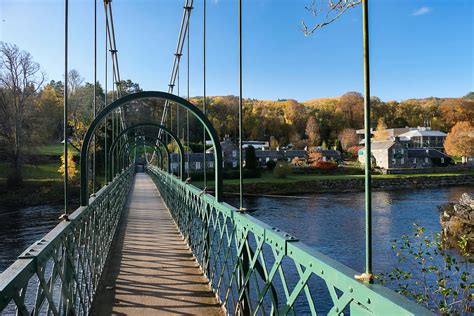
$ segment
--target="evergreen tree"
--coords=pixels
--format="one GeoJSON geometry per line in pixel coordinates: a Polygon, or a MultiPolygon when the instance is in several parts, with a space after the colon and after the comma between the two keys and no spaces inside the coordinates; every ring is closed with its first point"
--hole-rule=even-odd
{"type": "Polygon", "coordinates": [[[258,168],[258,163],[254,147],[250,145],[250,146],[247,147],[246,151],[245,164],[245,168],[249,169],[254,170],[258,168]]]}

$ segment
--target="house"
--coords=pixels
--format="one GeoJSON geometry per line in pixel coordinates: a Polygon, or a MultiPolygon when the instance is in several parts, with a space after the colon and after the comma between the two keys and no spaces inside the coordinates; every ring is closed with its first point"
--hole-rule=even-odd
{"type": "MultiPolygon", "coordinates": [[[[234,168],[238,166],[239,156],[239,147],[235,144],[232,142],[230,138],[226,136],[222,142],[220,142],[225,167],[226,166],[228,166],[234,168]]],[[[212,147],[205,151],[209,154],[214,154],[214,148],[212,147]]]]}
{"type": "MultiPolygon", "coordinates": [[[[187,172],[189,167],[191,168],[190,171],[203,171],[204,167],[204,157],[203,153],[185,153],[185,172],[187,172]]],[[[180,161],[180,155],[176,153],[172,153],[170,160],[171,170],[175,173],[179,171],[180,161]]],[[[206,153],[206,168],[210,169],[214,169],[214,155],[211,153],[206,153]]]]}
{"type": "Polygon", "coordinates": [[[322,158],[323,161],[333,161],[338,162],[342,161],[342,153],[336,150],[329,149],[327,150],[321,150],[322,158]]]}
{"type": "MultiPolygon", "coordinates": [[[[404,168],[406,163],[408,159],[408,154],[406,146],[403,144],[396,138],[395,140],[379,141],[373,141],[371,145],[372,158],[376,166],[386,169],[399,168],[404,168]]],[[[363,165],[365,162],[365,147],[359,150],[359,160],[363,165]]]]}
{"type": "Polygon", "coordinates": [[[249,146],[253,146],[256,150],[269,150],[270,148],[269,142],[267,141],[260,141],[251,140],[247,141],[243,141],[242,144],[242,148],[245,149],[249,147],[249,146]]]}
{"type": "MultiPolygon", "coordinates": [[[[418,127],[414,128],[410,127],[404,128],[393,128],[384,130],[384,132],[387,136],[388,140],[393,140],[397,137],[399,137],[399,141],[406,144],[408,148],[430,148],[439,150],[444,152],[444,143],[447,135],[443,132],[435,130],[433,130],[429,127],[418,127]]],[[[357,130],[357,134],[360,140],[358,144],[365,144],[364,134],[364,130],[357,130]]],[[[372,135],[375,133],[372,129],[371,131],[372,135]]]]}
{"type": "Polygon", "coordinates": [[[409,148],[430,148],[439,150],[444,152],[444,144],[447,134],[443,132],[432,129],[428,127],[419,127],[419,128],[411,130],[405,133],[399,135],[401,142],[407,142],[409,148]]]}
{"type": "MultiPolygon", "coordinates": [[[[453,161],[453,159],[438,149],[426,148],[410,148],[397,137],[394,140],[380,141],[373,141],[371,147],[373,161],[377,167],[385,169],[419,168],[441,167],[450,165],[453,161]]],[[[365,162],[365,147],[359,151],[359,160],[363,165],[365,162]]]]}
{"type": "Polygon", "coordinates": [[[413,168],[442,167],[447,166],[453,163],[453,159],[447,155],[445,153],[435,149],[427,149],[413,148],[409,148],[408,153],[409,163],[407,167],[413,168]]]}

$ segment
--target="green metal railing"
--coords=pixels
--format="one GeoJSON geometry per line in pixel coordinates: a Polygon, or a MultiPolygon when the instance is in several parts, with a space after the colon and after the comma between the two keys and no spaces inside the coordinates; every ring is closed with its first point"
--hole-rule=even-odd
{"type": "Polygon", "coordinates": [[[133,178],[133,167],[129,167],[119,175],[108,185],[104,187],[91,198],[88,206],[80,207],[57,226],[43,238],[30,247],[6,270],[0,276],[0,315],[39,315],[88,315],[93,298],[101,276],[107,257],[133,178]]]}
{"type": "Polygon", "coordinates": [[[154,167],[149,166],[146,171],[152,177],[183,236],[187,241],[202,270],[207,277],[215,294],[230,315],[316,314],[340,315],[344,314],[359,315],[433,315],[429,311],[400,295],[380,285],[359,282],[353,278],[357,272],[318,252],[301,242],[296,238],[264,223],[245,213],[241,213],[235,208],[228,204],[216,201],[214,197],[187,183],[154,167]]]}

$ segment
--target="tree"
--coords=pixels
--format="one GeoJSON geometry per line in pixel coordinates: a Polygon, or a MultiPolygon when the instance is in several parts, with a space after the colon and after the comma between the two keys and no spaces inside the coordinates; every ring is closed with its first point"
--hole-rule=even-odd
{"type": "Polygon", "coordinates": [[[310,116],[308,120],[306,125],[305,132],[309,140],[309,145],[311,146],[315,146],[319,144],[320,140],[320,134],[319,127],[317,124],[316,119],[314,116],[310,116]]]}
{"type": "Polygon", "coordinates": [[[257,158],[254,147],[250,145],[246,148],[245,167],[247,169],[253,170],[258,169],[258,163],[257,158]]]}
{"type": "Polygon", "coordinates": [[[468,93],[462,98],[474,100],[474,92],[473,93],[472,91],[468,93]]]}
{"type": "Polygon", "coordinates": [[[326,142],[327,141],[323,141],[321,147],[322,150],[328,150],[328,146],[326,142]]]}
{"type": "Polygon", "coordinates": [[[51,84],[47,84],[36,99],[37,99],[38,116],[37,118],[42,129],[43,141],[56,141],[58,142],[62,140],[62,127],[63,123],[62,112],[63,106],[62,99],[58,95],[55,89],[51,84]]]}
{"type": "Polygon", "coordinates": [[[469,123],[474,124],[474,100],[464,99],[447,99],[441,104],[440,109],[445,125],[445,130],[450,130],[457,122],[466,121],[471,122],[469,123]]]}
{"type": "Polygon", "coordinates": [[[312,16],[317,18],[322,15],[322,20],[316,23],[312,26],[308,27],[305,21],[302,19],[301,26],[303,33],[307,36],[311,35],[319,29],[324,27],[332,23],[341,17],[345,13],[350,9],[355,7],[361,3],[362,3],[362,0],[313,0],[310,5],[305,6],[305,8],[312,16]]]}
{"type": "Polygon", "coordinates": [[[380,118],[378,121],[376,130],[374,133],[374,140],[380,141],[387,140],[389,137],[388,130],[387,132],[387,127],[385,123],[383,118],[380,118]]]}
{"type": "Polygon", "coordinates": [[[340,97],[338,104],[338,108],[342,111],[347,127],[356,128],[362,128],[364,120],[364,113],[363,109],[364,99],[360,93],[356,92],[348,92],[340,97]]]}
{"type": "Polygon", "coordinates": [[[334,149],[342,153],[343,150],[342,145],[339,139],[336,139],[334,147],[334,149]]]}
{"type": "MultiPolygon", "coordinates": [[[[76,170],[76,165],[73,158],[73,154],[68,150],[67,160],[68,168],[67,167],[68,175],[68,180],[74,180],[76,175],[78,172],[77,168],[76,170]]],[[[65,171],[65,158],[63,153],[60,158],[61,160],[61,165],[59,169],[58,168],[58,172],[64,177],[65,171]]]]}
{"type": "Polygon", "coordinates": [[[450,133],[448,133],[444,146],[447,153],[452,156],[462,157],[463,163],[467,161],[466,157],[474,156],[474,125],[467,121],[463,121],[455,124],[452,129],[450,133]]]}
{"type": "Polygon", "coordinates": [[[33,144],[35,116],[34,97],[40,88],[44,80],[44,76],[40,71],[40,67],[38,63],[34,62],[32,57],[28,52],[20,50],[18,46],[1,42],[0,44],[0,140],[5,146],[6,155],[10,166],[8,178],[8,185],[15,186],[22,183],[22,168],[23,160],[27,146],[33,144]]]}
{"type": "Polygon", "coordinates": [[[347,151],[348,148],[355,146],[358,144],[358,137],[355,129],[349,128],[345,129],[339,133],[338,138],[342,146],[342,149],[347,151]]]}

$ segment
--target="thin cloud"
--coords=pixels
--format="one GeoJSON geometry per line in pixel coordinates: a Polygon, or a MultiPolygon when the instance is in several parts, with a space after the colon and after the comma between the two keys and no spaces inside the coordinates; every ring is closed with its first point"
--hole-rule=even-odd
{"type": "Polygon", "coordinates": [[[422,6],[416,10],[410,15],[415,16],[419,16],[427,14],[431,12],[432,10],[431,8],[426,6],[422,6]]]}

